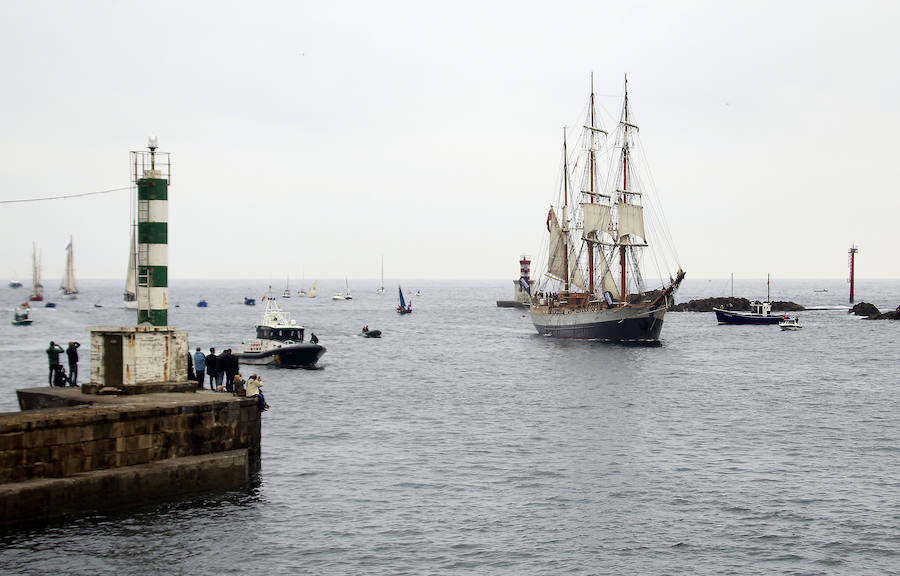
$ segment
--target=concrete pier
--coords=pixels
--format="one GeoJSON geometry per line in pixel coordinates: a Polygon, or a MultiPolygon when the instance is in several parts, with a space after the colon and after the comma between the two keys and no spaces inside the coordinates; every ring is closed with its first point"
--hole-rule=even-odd
{"type": "Polygon", "coordinates": [[[0,414],[0,524],[7,525],[46,520],[67,515],[126,508],[211,490],[228,489],[248,485],[260,470],[261,421],[255,398],[248,399],[215,392],[178,393],[172,392],[108,396],[83,394],[79,389],[46,387],[17,390],[21,412],[0,414]]]}

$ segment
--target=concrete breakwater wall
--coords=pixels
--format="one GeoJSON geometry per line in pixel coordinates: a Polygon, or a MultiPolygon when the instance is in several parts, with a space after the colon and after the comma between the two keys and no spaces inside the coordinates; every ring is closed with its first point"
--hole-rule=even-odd
{"type": "Polygon", "coordinates": [[[122,396],[99,396],[82,394],[78,389],[35,388],[17,391],[23,412],[0,414],[0,523],[9,525],[27,521],[41,521],[64,515],[129,507],[210,490],[233,488],[248,484],[260,469],[261,420],[255,400],[210,392],[184,393],[157,393],[122,396]]]}

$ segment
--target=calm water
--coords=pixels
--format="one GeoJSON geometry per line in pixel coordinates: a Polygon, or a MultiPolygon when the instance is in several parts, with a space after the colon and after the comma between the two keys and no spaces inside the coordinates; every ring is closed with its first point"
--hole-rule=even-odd
{"type": "MultiPolygon", "coordinates": [[[[897,376],[900,322],[867,322],[840,311],[802,312],[803,331],[782,333],[777,327],[718,327],[712,313],[668,314],[661,347],[643,348],[540,338],[520,309],[497,309],[493,301],[512,297],[512,281],[464,283],[412,282],[403,287],[413,297],[414,314],[396,315],[396,284],[379,297],[372,282],[351,284],[355,300],[335,303],[330,298],[344,283],[319,281],[319,298],[280,301],[329,348],[320,371],[261,369],[271,410],[263,417],[263,474],[259,486],[113,515],[100,515],[0,534],[0,573],[9,574],[497,574],[867,574],[900,572],[900,385],[897,376]],[[362,324],[385,331],[380,341],[358,337],[362,324]]],[[[82,299],[35,311],[33,327],[0,327],[0,348],[8,376],[0,385],[0,410],[17,410],[14,389],[45,383],[48,340],[82,341],[82,375],[88,376],[87,326],[133,324],[134,314],[119,307],[120,282],[82,282],[82,299]]],[[[265,283],[179,282],[170,289],[170,324],[189,331],[192,346],[236,347],[251,334],[263,308],[242,306],[242,296],[260,297],[265,283]],[[205,310],[193,306],[203,296],[211,303],[205,310]]],[[[773,284],[772,298],[809,305],[846,304],[848,286],[842,281],[783,281],[773,284]]],[[[856,298],[889,310],[900,304],[900,281],[862,281],[856,298]]],[[[684,284],[677,301],[730,294],[729,281],[692,281],[684,284]]],[[[765,297],[765,280],[736,282],[735,296],[765,297]]],[[[1,288],[0,301],[7,310],[28,291],[1,288]]]]}

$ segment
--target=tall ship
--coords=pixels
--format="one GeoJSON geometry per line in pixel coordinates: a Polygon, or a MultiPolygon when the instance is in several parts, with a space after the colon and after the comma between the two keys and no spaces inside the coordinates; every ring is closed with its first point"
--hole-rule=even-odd
{"type": "Polygon", "coordinates": [[[29,301],[44,301],[43,292],[43,286],[41,283],[41,259],[38,255],[35,244],[33,242],[33,257],[32,280],[32,291],[29,297],[29,301]]]}
{"type": "Polygon", "coordinates": [[[625,342],[653,342],[659,339],[665,315],[685,274],[681,267],[652,186],[652,179],[640,163],[644,158],[636,125],[630,112],[626,75],[623,105],[611,145],[606,147],[608,132],[597,123],[593,85],[576,152],[570,157],[564,131],[562,179],[556,204],[552,204],[545,220],[548,236],[545,270],[532,294],[530,311],[534,326],[540,334],[553,337],[625,342]],[[580,188],[574,189],[570,181],[570,171],[580,175],[580,188]],[[604,160],[609,167],[605,174],[600,170],[604,160]]]}

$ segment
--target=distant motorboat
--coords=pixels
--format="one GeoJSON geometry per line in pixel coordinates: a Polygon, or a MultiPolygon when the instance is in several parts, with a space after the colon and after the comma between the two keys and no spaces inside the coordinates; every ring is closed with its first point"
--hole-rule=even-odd
{"type": "Polygon", "coordinates": [[[8,283],[8,287],[11,288],[18,288],[22,287],[22,283],[20,281],[16,280],[10,280],[8,283]]]}
{"type": "Polygon", "coordinates": [[[802,328],[802,324],[800,322],[798,317],[791,317],[785,316],[782,321],[779,322],[779,327],[784,331],[798,330],[802,328]]]}
{"type": "Polygon", "coordinates": [[[312,368],[326,351],[325,347],[318,344],[318,341],[313,334],[309,342],[304,342],[304,327],[296,323],[291,317],[290,313],[282,310],[273,297],[265,296],[266,306],[261,323],[256,326],[256,338],[242,343],[239,351],[236,355],[241,364],[262,365],[272,365],[289,368],[298,367],[312,368]]]}
{"type": "Polygon", "coordinates": [[[824,293],[828,292],[828,289],[826,288],[822,289],[815,289],[814,292],[820,293],[824,293]]]}
{"type": "Polygon", "coordinates": [[[362,328],[361,334],[363,337],[370,338],[380,338],[383,331],[375,329],[370,329],[367,325],[362,328]]]}
{"type": "Polygon", "coordinates": [[[17,307],[14,311],[13,319],[11,321],[11,325],[24,326],[31,325],[32,321],[30,317],[30,307],[27,302],[17,307]]]}
{"type": "Polygon", "coordinates": [[[196,305],[197,307],[201,307],[204,308],[208,306],[208,303],[206,299],[201,299],[196,305]]]}
{"type": "Polygon", "coordinates": [[[243,301],[244,305],[251,306],[255,306],[256,302],[257,301],[253,298],[244,297],[243,301]]]}
{"type": "Polygon", "coordinates": [[[56,306],[56,304],[48,301],[49,302],[45,302],[44,307],[47,308],[55,308],[56,306]]]}

